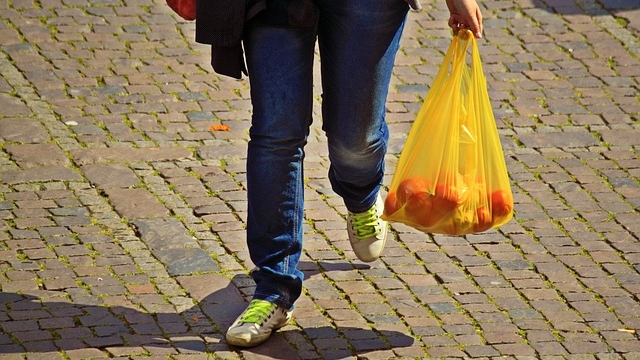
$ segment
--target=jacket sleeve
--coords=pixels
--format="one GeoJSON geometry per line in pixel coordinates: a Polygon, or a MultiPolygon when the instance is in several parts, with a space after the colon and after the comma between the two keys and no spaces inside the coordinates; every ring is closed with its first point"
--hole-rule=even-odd
{"type": "Polygon", "coordinates": [[[238,79],[242,78],[242,73],[247,74],[241,42],[245,19],[246,0],[197,0],[196,11],[195,42],[211,45],[211,65],[216,73],[238,79]]]}

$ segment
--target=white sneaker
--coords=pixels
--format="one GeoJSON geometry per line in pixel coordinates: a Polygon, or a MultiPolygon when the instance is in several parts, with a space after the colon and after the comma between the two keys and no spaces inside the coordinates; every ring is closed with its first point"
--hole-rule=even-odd
{"type": "Polygon", "coordinates": [[[292,312],[285,310],[273,303],[263,300],[253,299],[243,313],[237,318],[227,331],[226,335],[226,339],[229,344],[242,347],[249,347],[256,346],[264,342],[269,338],[273,331],[285,326],[292,316],[292,312]]]}
{"type": "Polygon", "coordinates": [[[380,218],[384,209],[384,203],[379,193],[376,202],[376,203],[366,211],[362,213],[356,213],[348,212],[347,219],[347,227],[349,239],[353,250],[358,258],[364,262],[371,262],[379,258],[385,246],[388,229],[387,222],[380,218]]]}

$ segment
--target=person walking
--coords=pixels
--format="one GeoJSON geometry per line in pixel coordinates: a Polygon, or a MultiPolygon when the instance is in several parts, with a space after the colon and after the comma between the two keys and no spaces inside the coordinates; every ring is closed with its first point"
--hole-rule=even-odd
{"type": "MultiPolygon", "coordinates": [[[[249,135],[247,166],[248,213],[246,230],[247,244],[251,259],[257,267],[251,273],[256,285],[252,301],[227,330],[226,339],[229,344],[242,347],[256,346],[267,340],[274,331],[284,326],[291,319],[294,303],[302,293],[303,274],[297,267],[303,247],[303,170],[304,150],[312,121],[313,93],[313,64],[316,40],[320,54],[322,93],[322,128],[326,134],[330,164],[328,178],[333,189],[343,200],[347,210],[346,229],[355,255],[362,261],[371,262],[379,258],[385,245],[388,224],[379,218],[383,211],[383,202],[379,193],[384,173],[384,161],[389,134],[385,118],[385,106],[394,62],[409,9],[420,9],[419,0],[278,0],[252,1],[250,9],[242,6],[243,16],[242,38],[246,67],[220,60],[225,51],[234,50],[235,58],[243,53],[238,46],[225,48],[219,53],[212,47],[212,65],[237,77],[240,71],[248,74],[253,110],[249,135]]],[[[476,0],[446,0],[451,15],[448,23],[455,33],[462,27],[470,28],[478,38],[482,32],[482,17],[476,0]]]]}

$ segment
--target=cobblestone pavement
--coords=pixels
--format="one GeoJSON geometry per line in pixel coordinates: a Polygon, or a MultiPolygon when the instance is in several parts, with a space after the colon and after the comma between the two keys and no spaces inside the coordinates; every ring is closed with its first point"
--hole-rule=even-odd
{"type": "MultiPolygon", "coordinates": [[[[223,331],[244,307],[254,287],[248,273],[252,266],[244,244],[245,198],[245,151],[250,114],[248,82],[216,76],[210,71],[208,47],[193,42],[194,23],[179,20],[161,0],[8,0],[0,3],[0,244],[0,359],[332,359],[447,358],[640,359],[640,96],[640,1],[632,0],[482,0],[486,29],[480,50],[515,195],[515,218],[500,229],[464,237],[430,236],[396,223],[382,259],[367,265],[356,260],[347,240],[344,205],[328,185],[326,143],[320,127],[319,102],[307,150],[305,251],[300,265],[308,277],[292,322],[262,346],[243,351],[226,345],[223,331]]],[[[411,12],[388,99],[388,118],[392,131],[387,186],[409,129],[451,39],[444,0],[423,0],[424,10],[411,12]]]]}

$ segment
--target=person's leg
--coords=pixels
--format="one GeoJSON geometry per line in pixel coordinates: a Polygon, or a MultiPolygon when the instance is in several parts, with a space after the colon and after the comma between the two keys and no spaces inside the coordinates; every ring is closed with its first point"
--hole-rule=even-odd
{"type": "Polygon", "coordinates": [[[257,268],[252,273],[256,288],[253,298],[247,308],[227,330],[226,339],[229,344],[245,347],[255,346],[267,340],[273,331],[285,325],[291,317],[291,311],[302,290],[303,273],[297,268],[302,250],[304,191],[303,186],[303,169],[304,149],[312,120],[312,74],[315,39],[315,28],[301,29],[250,26],[245,30],[244,41],[253,109],[247,158],[247,190],[248,194],[247,243],[251,259],[257,268]]]}
{"type": "Polygon", "coordinates": [[[321,60],[323,92],[323,127],[327,134],[330,160],[329,178],[334,191],[342,197],[347,208],[347,228],[349,239],[355,254],[361,261],[370,262],[376,260],[381,254],[385,246],[388,228],[387,222],[381,219],[384,205],[379,190],[384,174],[384,162],[389,134],[385,118],[385,105],[395,58],[409,6],[402,0],[318,0],[321,13],[318,36],[321,60]]]}
{"type": "Polygon", "coordinates": [[[244,40],[253,111],[247,162],[248,217],[247,222],[247,241],[251,258],[257,268],[252,274],[257,286],[254,298],[266,300],[286,309],[291,309],[301,292],[303,275],[297,268],[302,249],[303,205],[303,168],[304,148],[312,119],[312,75],[315,38],[315,28],[299,29],[254,26],[246,30],[244,40]]]}
{"type": "Polygon", "coordinates": [[[348,210],[354,213],[366,212],[375,202],[384,174],[384,159],[389,134],[385,118],[385,105],[393,66],[409,6],[402,0],[318,0],[321,13],[318,34],[321,62],[323,90],[323,127],[327,134],[331,164],[329,176],[334,191],[342,197],[348,210]]]}

